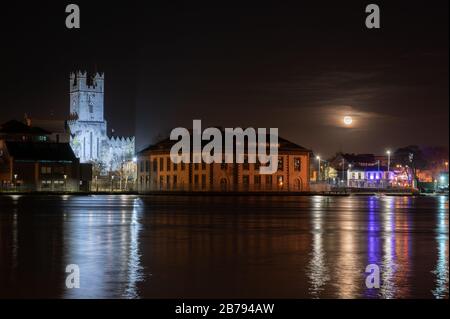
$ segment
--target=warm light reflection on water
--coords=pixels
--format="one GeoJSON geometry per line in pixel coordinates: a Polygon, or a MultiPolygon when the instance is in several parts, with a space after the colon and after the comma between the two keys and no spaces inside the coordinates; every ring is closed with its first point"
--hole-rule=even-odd
{"type": "Polygon", "coordinates": [[[129,298],[201,297],[312,298],[448,298],[448,196],[415,197],[367,196],[333,197],[322,196],[302,197],[244,197],[98,196],[0,196],[0,297],[129,298]],[[79,264],[81,276],[80,289],[66,289],[65,284],[65,267],[69,264],[79,264]],[[381,267],[381,289],[368,289],[365,285],[365,269],[370,263],[381,267]]]}
{"type": "Polygon", "coordinates": [[[435,278],[436,286],[432,292],[435,297],[439,299],[444,298],[448,298],[449,290],[449,265],[448,261],[449,245],[448,220],[448,197],[440,196],[439,199],[439,206],[436,232],[437,232],[436,238],[438,249],[437,260],[435,269],[431,272],[437,277],[435,278]]]}

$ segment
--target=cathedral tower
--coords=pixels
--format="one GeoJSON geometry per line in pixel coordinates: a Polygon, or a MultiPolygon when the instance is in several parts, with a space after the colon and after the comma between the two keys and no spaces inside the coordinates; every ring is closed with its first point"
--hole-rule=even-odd
{"type": "Polygon", "coordinates": [[[80,121],[89,121],[102,122],[104,119],[104,74],[97,73],[92,77],[88,79],[86,72],[79,71],[75,73],[71,73],[70,78],[70,113],[77,116],[80,121]]]}
{"type": "Polygon", "coordinates": [[[97,73],[92,77],[88,78],[86,72],[79,71],[70,75],[70,116],[71,120],[68,122],[71,134],[71,145],[74,152],[81,162],[93,162],[100,161],[103,155],[101,154],[107,149],[107,133],[106,135],[107,124],[104,118],[104,78],[103,74],[97,73]]]}
{"type": "Polygon", "coordinates": [[[95,73],[93,77],[88,77],[86,72],[78,71],[70,74],[70,118],[67,122],[70,132],[71,138],[70,143],[75,155],[79,158],[82,163],[90,162],[102,164],[109,171],[113,171],[119,169],[124,162],[131,160],[134,155],[135,149],[135,141],[134,137],[108,137],[107,132],[107,123],[104,117],[104,75],[101,73],[95,73]]]}

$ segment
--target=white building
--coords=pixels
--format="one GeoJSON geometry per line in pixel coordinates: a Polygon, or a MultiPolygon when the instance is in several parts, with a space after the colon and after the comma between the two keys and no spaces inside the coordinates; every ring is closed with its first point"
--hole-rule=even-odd
{"type": "Polygon", "coordinates": [[[104,74],[96,73],[94,77],[88,78],[85,72],[78,71],[70,74],[70,119],[67,121],[70,132],[70,144],[75,154],[80,160],[81,163],[97,163],[102,166],[104,171],[112,171],[119,170],[124,162],[129,161],[133,158],[135,151],[135,137],[109,137],[107,133],[107,122],[104,118],[104,74]]]}
{"type": "Polygon", "coordinates": [[[392,185],[393,180],[395,175],[392,169],[388,171],[388,168],[384,166],[376,167],[378,166],[350,166],[347,171],[347,186],[355,188],[385,188],[392,185]]]}

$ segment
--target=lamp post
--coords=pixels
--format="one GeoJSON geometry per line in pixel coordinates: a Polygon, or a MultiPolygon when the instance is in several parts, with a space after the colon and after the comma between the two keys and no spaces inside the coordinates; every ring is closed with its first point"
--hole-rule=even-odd
{"type": "Polygon", "coordinates": [[[122,160],[120,168],[120,172],[119,187],[119,191],[122,191],[122,181],[124,173],[124,166],[125,160],[122,160]]]}
{"type": "Polygon", "coordinates": [[[350,172],[352,165],[353,164],[348,164],[347,179],[347,187],[350,187],[350,172]]]}
{"type": "Polygon", "coordinates": [[[317,156],[316,158],[318,161],[318,175],[317,180],[320,181],[320,177],[321,165],[321,160],[320,156],[317,156]]]}
{"type": "Polygon", "coordinates": [[[388,174],[387,178],[388,180],[388,187],[390,184],[390,161],[391,151],[389,150],[386,151],[388,158],[387,172],[388,174]]]}
{"type": "MultiPolygon", "coordinates": [[[[136,189],[137,181],[137,158],[136,156],[132,158],[133,165],[131,166],[130,173],[131,175],[132,173],[132,178],[134,179],[133,184],[131,187],[134,189],[132,190],[136,189]],[[135,178],[133,177],[136,176],[135,178]]],[[[128,181],[128,176],[127,179],[128,181]]]]}
{"type": "Polygon", "coordinates": [[[64,175],[64,191],[68,190],[67,189],[67,185],[66,187],[67,183],[67,175],[64,175]]]}
{"type": "Polygon", "coordinates": [[[112,175],[111,178],[111,192],[113,192],[113,187],[114,175],[112,175]]]}
{"type": "Polygon", "coordinates": [[[97,193],[98,191],[98,176],[96,175],[95,177],[96,191],[97,193]]]}
{"type": "MultiPolygon", "coordinates": [[[[380,178],[380,160],[377,160],[377,177],[380,178]]],[[[378,191],[379,193],[380,183],[383,181],[379,179],[376,182],[378,191]]]]}
{"type": "Polygon", "coordinates": [[[17,181],[18,175],[16,174],[14,174],[14,185],[16,192],[17,190],[17,181]]]}

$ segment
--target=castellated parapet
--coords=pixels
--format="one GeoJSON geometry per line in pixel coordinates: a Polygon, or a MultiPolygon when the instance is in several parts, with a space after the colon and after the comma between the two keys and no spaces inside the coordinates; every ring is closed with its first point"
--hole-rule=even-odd
{"type": "Polygon", "coordinates": [[[104,93],[104,73],[97,72],[92,76],[88,77],[87,71],[78,71],[70,73],[70,93],[75,92],[79,90],[97,93],[104,93]]]}

